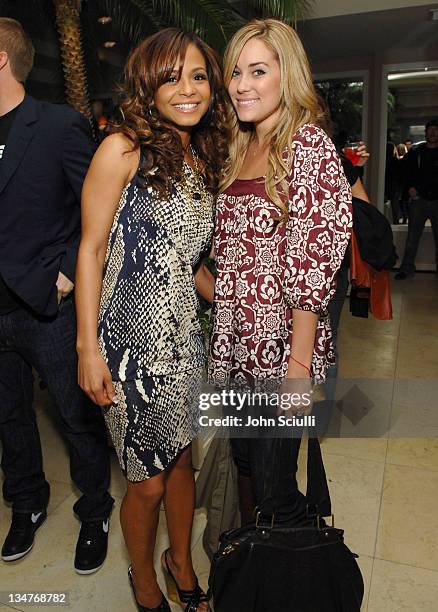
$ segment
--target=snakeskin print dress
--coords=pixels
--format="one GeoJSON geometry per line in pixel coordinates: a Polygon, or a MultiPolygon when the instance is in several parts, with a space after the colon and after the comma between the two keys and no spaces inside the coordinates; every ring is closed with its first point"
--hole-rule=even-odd
{"type": "Polygon", "coordinates": [[[188,198],[181,185],[176,184],[168,200],[161,200],[151,186],[144,186],[138,174],[123,190],[110,233],[104,269],[98,328],[98,338],[100,350],[110,369],[116,392],[117,402],[103,409],[105,420],[114,444],[122,470],[129,481],[143,481],[163,471],[198,433],[197,392],[202,379],[205,362],[203,333],[197,316],[199,305],[193,277],[193,268],[209,250],[213,229],[213,196],[204,192],[200,201],[188,198]]]}

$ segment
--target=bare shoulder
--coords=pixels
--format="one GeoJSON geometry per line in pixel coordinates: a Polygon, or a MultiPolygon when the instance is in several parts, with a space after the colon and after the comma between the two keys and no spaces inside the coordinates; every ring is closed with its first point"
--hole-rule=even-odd
{"type": "Polygon", "coordinates": [[[132,142],[123,133],[115,133],[108,136],[103,140],[98,149],[98,152],[104,155],[126,159],[124,160],[138,159],[139,155],[139,150],[134,150],[132,142]]]}
{"type": "Polygon", "coordinates": [[[126,181],[131,179],[138,166],[140,154],[139,149],[133,150],[132,142],[124,135],[119,133],[115,133],[108,136],[104,139],[98,148],[92,162],[91,170],[101,169],[101,171],[108,172],[113,176],[118,175],[126,181]]]}

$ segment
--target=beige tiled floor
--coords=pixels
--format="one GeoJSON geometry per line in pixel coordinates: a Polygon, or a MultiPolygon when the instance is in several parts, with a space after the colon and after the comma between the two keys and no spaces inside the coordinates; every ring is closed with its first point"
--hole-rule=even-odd
{"type": "MultiPolygon", "coordinates": [[[[339,347],[341,358],[340,373],[343,377],[366,378],[397,380],[386,401],[364,417],[374,424],[391,422],[391,435],[382,432],[379,438],[363,438],[323,439],[323,449],[336,521],[345,531],[346,543],[358,554],[366,590],[363,609],[369,612],[436,612],[438,604],[438,388],[423,383],[421,379],[438,384],[438,279],[433,275],[419,274],[413,279],[393,284],[394,320],[389,322],[352,318],[346,308],[342,317],[339,347]]],[[[67,590],[70,594],[70,610],[104,612],[135,611],[126,577],[127,557],[118,520],[118,511],[125,486],[114,457],[113,468],[112,493],[116,499],[116,508],[113,514],[108,558],[103,568],[95,575],[80,578],[73,572],[72,562],[78,526],[71,510],[77,494],[70,483],[66,451],[47,408],[48,398],[44,392],[38,396],[38,417],[43,441],[46,473],[53,487],[48,520],[37,535],[34,549],[25,560],[0,567],[0,590],[67,590]]],[[[205,587],[208,577],[208,561],[202,547],[202,533],[205,523],[205,513],[197,511],[193,539],[193,560],[201,582],[205,587]]],[[[8,529],[9,509],[0,502],[0,542],[8,529]]],[[[162,514],[157,541],[157,557],[167,544],[164,516],[162,514]]],[[[303,483],[304,463],[302,456],[298,479],[303,483]]],[[[13,608],[0,605],[0,612],[6,612],[13,608]]],[[[36,612],[48,609],[33,607],[36,612]]]]}

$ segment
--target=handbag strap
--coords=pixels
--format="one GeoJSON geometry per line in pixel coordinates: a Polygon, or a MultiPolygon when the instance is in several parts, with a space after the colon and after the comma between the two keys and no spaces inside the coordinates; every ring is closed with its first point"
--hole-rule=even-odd
{"type": "Polygon", "coordinates": [[[308,437],[308,444],[307,471],[307,487],[306,496],[308,507],[308,514],[313,515],[318,515],[324,517],[332,515],[331,506],[331,502],[327,479],[321,451],[320,443],[317,437],[308,437]]]}
{"type": "MultiPolygon", "coordinates": [[[[307,514],[308,518],[313,518],[317,516],[324,517],[331,516],[331,500],[319,441],[317,437],[308,437],[308,444],[307,467],[307,488],[306,492],[307,508],[307,514]]],[[[264,518],[270,516],[273,521],[273,516],[279,509],[279,497],[278,493],[280,484],[281,464],[280,453],[274,448],[274,456],[271,464],[272,468],[271,476],[265,484],[265,496],[261,503],[257,509],[264,518]]]]}

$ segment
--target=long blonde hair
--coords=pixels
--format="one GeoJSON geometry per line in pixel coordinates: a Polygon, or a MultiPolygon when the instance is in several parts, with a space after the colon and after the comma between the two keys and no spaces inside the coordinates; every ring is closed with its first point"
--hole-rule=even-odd
{"type": "MultiPolygon", "coordinates": [[[[265,188],[269,197],[280,210],[280,220],[288,219],[288,207],[283,194],[288,194],[287,176],[290,172],[290,165],[292,152],[291,147],[293,136],[299,128],[308,123],[325,126],[325,115],[313,84],[309,62],[301,41],[293,28],[278,20],[272,19],[252,20],[235,33],[227,46],[224,57],[224,72],[225,86],[228,88],[236,65],[243,48],[250,39],[255,37],[261,40],[271,49],[279,63],[280,71],[280,114],[275,126],[269,134],[270,144],[268,168],[265,179],[265,188]]],[[[249,144],[255,132],[252,124],[245,124],[240,122],[234,109],[230,108],[231,135],[230,154],[225,166],[220,188],[224,191],[239,175],[249,144]]]]}

